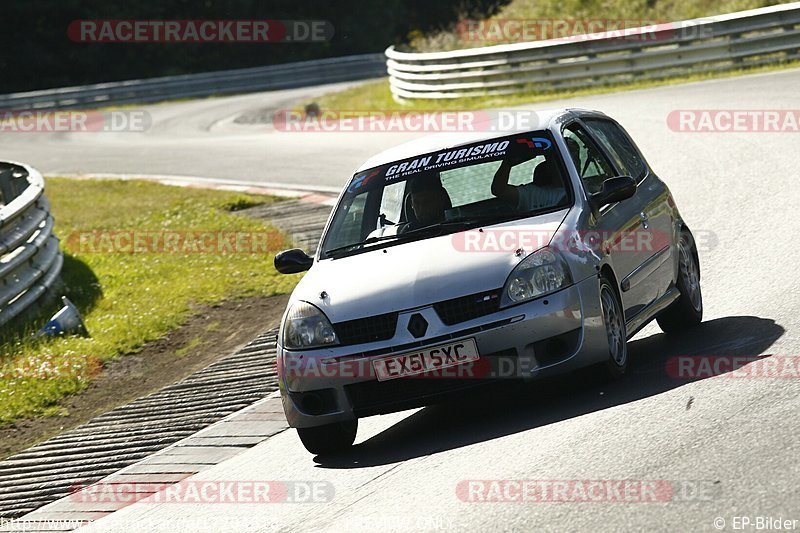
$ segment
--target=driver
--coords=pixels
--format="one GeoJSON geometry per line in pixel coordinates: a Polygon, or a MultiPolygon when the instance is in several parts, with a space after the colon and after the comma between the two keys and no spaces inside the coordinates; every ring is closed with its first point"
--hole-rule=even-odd
{"type": "Polygon", "coordinates": [[[451,205],[450,199],[446,191],[436,176],[423,175],[409,181],[409,193],[406,208],[411,211],[408,215],[408,224],[402,229],[406,231],[440,223],[445,220],[445,212],[451,205]]]}

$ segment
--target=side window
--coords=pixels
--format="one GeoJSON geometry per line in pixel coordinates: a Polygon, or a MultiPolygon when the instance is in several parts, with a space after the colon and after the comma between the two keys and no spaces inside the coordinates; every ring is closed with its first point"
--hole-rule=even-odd
{"type": "Polygon", "coordinates": [[[646,166],[639,156],[637,150],[622,129],[616,124],[608,120],[591,118],[586,118],[584,122],[612,157],[617,165],[623,172],[639,181],[646,176],[646,166]]]}
{"type": "Polygon", "coordinates": [[[527,184],[532,182],[532,178],[536,167],[546,159],[541,155],[520,164],[516,165],[512,167],[509,176],[509,184],[517,186],[527,184]]]}
{"type": "Polygon", "coordinates": [[[594,194],[601,191],[603,180],[614,177],[615,173],[610,164],[585,131],[575,123],[564,129],[564,137],[572,159],[576,167],[585,189],[588,194],[594,194]]]}
{"type": "MultiPolygon", "coordinates": [[[[501,165],[501,160],[484,163],[440,172],[441,182],[450,197],[453,208],[495,198],[491,191],[491,185],[495,174],[501,165]]],[[[512,167],[509,176],[508,184],[516,186],[524,185],[532,182],[535,169],[539,164],[545,162],[545,157],[540,155],[512,167]]]]}
{"type": "Polygon", "coordinates": [[[493,177],[500,165],[501,161],[494,161],[440,172],[441,183],[450,197],[453,208],[493,198],[491,191],[491,184],[493,177]]]}

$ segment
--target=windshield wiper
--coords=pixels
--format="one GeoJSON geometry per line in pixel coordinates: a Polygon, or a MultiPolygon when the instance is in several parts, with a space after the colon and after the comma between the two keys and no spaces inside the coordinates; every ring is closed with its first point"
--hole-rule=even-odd
{"type": "Polygon", "coordinates": [[[363,241],[353,243],[325,251],[325,257],[331,257],[341,252],[345,252],[349,250],[369,244],[373,244],[379,242],[393,240],[397,240],[401,241],[410,240],[420,235],[442,230],[442,224],[435,224],[415,229],[410,231],[398,234],[388,235],[377,237],[371,237],[363,241]]]}
{"type": "Polygon", "coordinates": [[[459,225],[467,226],[474,225],[484,225],[513,220],[519,218],[521,214],[516,213],[512,214],[482,214],[470,216],[465,216],[445,221],[441,224],[446,226],[459,225]]]}

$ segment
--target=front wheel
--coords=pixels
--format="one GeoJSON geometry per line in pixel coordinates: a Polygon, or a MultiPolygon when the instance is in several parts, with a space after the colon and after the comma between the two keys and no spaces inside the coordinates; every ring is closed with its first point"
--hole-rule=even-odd
{"type": "Polygon", "coordinates": [[[333,453],[343,451],[352,445],[355,440],[358,424],[357,418],[351,421],[333,423],[320,426],[305,428],[297,428],[298,435],[305,448],[311,453],[319,455],[333,453]]]}
{"type": "Polygon", "coordinates": [[[627,354],[627,336],[625,320],[619,296],[609,280],[605,277],[600,277],[600,303],[608,342],[609,354],[608,358],[603,366],[607,377],[614,379],[621,377],[626,373],[628,359],[627,354]]]}
{"type": "Polygon", "coordinates": [[[693,327],[701,323],[703,314],[703,305],[700,284],[699,267],[696,250],[692,236],[688,231],[682,231],[681,238],[678,245],[679,259],[679,267],[677,285],[680,295],[674,302],[657,317],[657,322],[664,333],[676,333],[693,327]]]}

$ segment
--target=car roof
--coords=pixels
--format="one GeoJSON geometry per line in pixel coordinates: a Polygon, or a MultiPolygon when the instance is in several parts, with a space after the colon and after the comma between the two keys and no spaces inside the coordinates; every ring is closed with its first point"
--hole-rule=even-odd
{"type": "Polygon", "coordinates": [[[590,114],[603,116],[601,112],[571,108],[564,109],[532,110],[501,110],[510,113],[535,113],[535,120],[523,121],[525,127],[513,128],[503,128],[497,115],[498,111],[483,111],[487,116],[486,120],[474,122],[481,131],[436,133],[419,138],[388,149],[373,156],[366,161],[357,169],[356,173],[375,167],[392,162],[410,158],[418,155],[456,147],[499,137],[527,132],[539,129],[546,129],[571,117],[590,114]]]}

